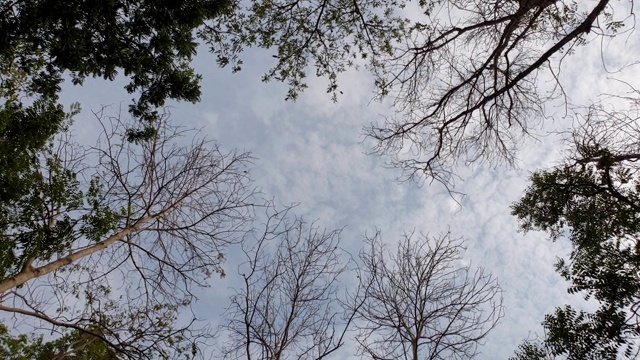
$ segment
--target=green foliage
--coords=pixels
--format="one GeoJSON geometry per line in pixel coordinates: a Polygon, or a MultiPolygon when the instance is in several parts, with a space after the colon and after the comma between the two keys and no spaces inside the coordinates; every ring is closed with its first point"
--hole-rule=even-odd
{"type": "Polygon", "coordinates": [[[52,359],[55,355],[51,346],[46,346],[42,336],[37,336],[33,335],[29,336],[22,334],[17,336],[13,336],[9,333],[8,329],[4,324],[0,324],[0,356],[5,359],[18,360],[28,360],[32,359],[37,360],[52,359]]]}
{"type": "MultiPolygon", "coordinates": [[[[59,105],[36,103],[30,108],[23,110],[17,105],[10,109],[5,106],[4,131],[6,141],[0,143],[7,152],[1,152],[0,161],[5,165],[0,172],[0,233],[2,240],[0,247],[0,281],[13,276],[34,261],[46,261],[58,254],[65,253],[77,239],[76,227],[81,227],[81,234],[96,241],[112,229],[120,218],[100,203],[101,191],[97,178],[91,181],[86,195],[83,191],[74,168],[78,165],[73,153],[62,148],[70,146],[63,137],[54,137],[54,135],[63,136],[71,121],[71,115],[66,115],[59,105]],[[85,209],[87,202],[90,207],[79,218],[76,211],[85,209]]],[[[74,107],[70,114],[76,114],[78,109],[74,107]]]]}
{"type": "Polygon", "coordinates": [[[75,104],[67,115],[59,104],[41,99],[25,109],[22,104],[8,102],[0,111],[0,235],[0,280],[16,274],[34,256],[45,260],[69,247],[73,240],[70,229],[74,226],[70,216],[63,211],[77,209],[83,205],[82,196],[75,173],[64,164],[54,145],[54,135],[67,129],[73,116],[80,110],[75,104]]]}
{"type": "Polygon", "coordinates": [[[200,98],[199,77],[189,65],[197,47],[193,32],[206,21],[217,16],[229,6],[226,0],[146,0],[142,1],[116,0],[89,1],[85,0],[28,0],[19,2],[3,1],[0,5],[0,39],[0,95],[13,98],[17,92],[52,99],[57,98],[65,71],[69,73],[74,84],[80,84],[89,76],[113,80],[119,71],[131,79],[125,89],[130,93],[139,93],[139,98],[130,108],[134,116],[147,121],[157,120],[156,107],[163,106],[168,99],[196,102],[200,98]]]}
{"type": "Polygon", "coordinates": [[[56,133],[64,128],[66,115],[62,107],[49,100],[40,99],[30,106],[25,108],[22,104],[7,102],[0,110],[0,170],[0,202],[6,202],[25,192],[27,188],[33,187],[30,182],[34,180],[29,171],[34,167],[37,162],[36,153],[41,150],[56,133]]]}
{"type": "Polygon", "coordinates": [[[539,230],[549,232],[553,239],[558,238],[567,227],[571,229],[570,240],[578,246],[592,247],[599,244],[613,236],[621,236],[627,233],[635,233],[640,230],[640,222],[636,217],[638,210],[637,206],[639,198],[636,189],[630,184],[621,188],[609,189],[607,177],[612,176],[612,171],[590,171],[594,169],[577,170],[573,167],[563,167],[550,171],[535,172],[531,177],[531,185],[521,200],[512,207],[513,212],[520,220],[522,230],[539,230]],[[615,216],[602,216],[605,212],[615,216]]]}
{"type": "Polygon", "coordinates": [[[16,217],[14,204],[33,189],[36,181],[35,172],[38,160],[36,154],[45,146],[47,142],[60,128],[64,120],[64,113],[60,106],[40,100],[25,110],[20,104],[8,103],[0,109],[0,254],[0,269],[7,269],[15,263],[16,257],[13,251],[14,242],[8,239],[8,231],[11,222],[15,221],[16,217]]]}
{"type": "Polygon", "coordinates": [[[49,360],[54,359],[63,360],[116,360],[121,358],[106,344],[99,338],[90,334],[76,330],[69,332],[54,340],[46,341],[42,335],[29,335],[22,334],[15,336],[11,335],[5,325],[0,324],[0,357],[9,360],[49,360]]]}
{"type": "Polygon", "coordinates": [[[526,341],[519,345],[514,357],[510,357],[509,360],[544,360],[548,359],[545,349],[538,344],[526,341]]]}
{"type": "Polygon", "coordinates": [[[545,230],[553,240],[567,237],[574,246],[568,260],[559,259],[555,269],[570,283],[569,292],[583,295],[585,299],[595,299],[601,306],[593,313],[578,311],[569,306],[556,309],[555,313],[546,316],[543,323],[547,334],[543,345],[554,355],[565,355],[569,359],[616,359],[622,356],[630,359],[638,348],[635,339],[640,335],[639,328],[640,322],[634,310],[640,300],[640,180],[635,175],[635,168],[625,161],[633,158],[634,154],[617,154],[599,147],[577,149],[583,158],[552,170],[535,172],[531,178],[531,184],[520,201],[513,205],[512,212],[520,221],[521,230],[545,230]]]}
{"type": "Polygon", "coordinates": [[[116,225],[120,219],[121,215],[113,211],[107,206],[104,205],[104,191],[103,186],[98,177],[94,177],[90,182],[86,197],[86,201],[89,205],[92,211],[83,216],[83,224],[79,232],[89,239],[95,241],[99,241],[110,232],[116,230],[116,225]]]}
{"type": "Polygon", "coordinates": [[[603,306],[593,314],[582,311],[577,311],[570,306],[566,305],[561,308],[557,308],[554,314],[546,315],[543,324],[548,331],[546,342],[553,354],[567,354],[569,359],[618,359],[618,353],[622,350],[628,357],[633,349],[633,344],[627,342],[637,335],[630,324],[626,324],[626,315],[624,311],[608,306],[603,306]]]}
{"type": "Polygon", "coordinates": [[[213,24],[200,32],[217,56],[219,66],[231,66],[233,71],[241,70],[243,63],[239,55],[246,48],[256,46],[277,51],[272,55],[277,63],[263,76],[263,81],[277,80],[286,82],[289,86],[288,99],[295,99],[307,86],[308,65],[316,66],[315,76],[328,78],[327,92],[335,96],[338,91],[337,75],[354,65],[368,62],[374,67],[382,65],[375,60],[382,54],[390,55],[396,42],[404,41],[408,35],[409,20],[395,13],[406,6],[407,0],[365,0],[361,1],[325,0],[310,2],[301,2],[252,0],[245,2],[237,1],[238,10],[215,19],[213,24]]]}

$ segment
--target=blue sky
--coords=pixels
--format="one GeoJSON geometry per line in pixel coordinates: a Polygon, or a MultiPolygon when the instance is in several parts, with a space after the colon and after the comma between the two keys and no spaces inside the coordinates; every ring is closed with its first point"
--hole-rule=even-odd
{"type": "MultiPolygon", "coordinates": [[[[550,119],[544,120],[544,128],[534,129],[538,136],[523,142],[517,168],[484,165],[460,166],[456,190],[467,195],[454,201],[442,186],[395,182],[398,171],[384,167],[380,158],[366,154],[371,144],[362,135],[362,127],[393,113],[390,103],[373,102],[372,81],[366,72],[349,71],[340,78],[342,94],[334,104],[328,96],[324,79],[310,79],[310,87],[297,102],[285,102],[286,86],[276,83],[261,83],[259,79],[268,66],[272,54],[267,50],[252,50],[244,54],[244,70],[236,74],[217,68],[211,55],[203,49],[194,64],[203,77],[203,97],[199,104],[172,104],[173,121],[184,126],[198,128],[229,150],[235,148],[251,150],[256,158],[251,174],[265,195],[282,204],[300,203],[295,212],[329,229],[345,227],[342,236],[342,247],[355,253],[361,246],[364,232],[380,229],[385,240],[391,244],[405,231],[414,230],[435,235],[450,228],[454,236],[466,237],[468,249],[466,259],[474,266],[482,266],[497,277],[504,292],[505,317],[487,339],[480,359],[506,359],[522,340],[542,331],[540,324],[545,314],[565,303],[581,303],[580,298],[566,294],[566,283],[552,270],[555,259],[568,253],[567,243],[546,241],[543,233],[518,233],[516,219],[509,214],[509,205],[518,200],[527,185],[527,178],[532,170],[556,165],[561,158],[563,146],[558,135],[546,135],[549,130],[566,130],[572,126],[571,120],[565,117],[564,99],[545,105],[550,119]]],[[[610,78],[632,79],[633,66],[621,73],[604,73],[599,48],[605,48],[607,64],[621,64],[639,49],[637,40],[632,37],[622,37],[612,44],[590,44],[565,61],[561,76],[570,103],[586,105],[601,92],[622,92],[620,84],[610,78]]],[[[127,106],[129,97],[122,88],[123,82],[88,81],[84,87],[67,87],[63,95],[66,102],[79,101],[85,110],[74,126],[76,134],[87,140],[97,129],[89,111],[98,109],[100,105],[127,106]]],[[[225,279],[211,278],[211,288],[202,290],[196,309],[197,315],[210,321],[213,326],[220,322],[228,293],[238,279],[231,261],[226,266],[228,275],[225,279]]],[[[336,358],[351,358],[356,349],[349,342],[336,358]]]]}

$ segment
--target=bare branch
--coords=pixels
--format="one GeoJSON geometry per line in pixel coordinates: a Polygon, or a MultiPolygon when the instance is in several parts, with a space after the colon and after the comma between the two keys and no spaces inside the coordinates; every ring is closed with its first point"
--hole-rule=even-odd
{"type": "MultiPolygon", "coordinates": [[[[44,183],[53,184],[34,191],[27,203],[43,204],[10,225],[11,232],[4,236],[15,237],[18,244],[26,243],[32,233],[48,235],[41,247],[24,247],[23,261],[11,276],[0,279],[1,310],[39,318],[57,327],[86,331],[93,328],[117,351],[136,357],[168,356],[191,350],[204,334],[194,328],[195,317],[178,321],[178,311],[188,309],[195,297],[191,288],[205,285],[212,274],[223,275],[224,247],[242,240],[251,219],[256,194],[245,167],[253,160],[248,153],[223,153],[215,143],[197,138],[185,141],[186,131],[171,126],[166,117],[156,123],[157,135],[149,141],[134,144],[126,140],[128,125],[118,117],[109,117],[104,110],[96,114],[104,131],[95,147],[69,155],[74,146],[70,137],[61,138],[56,154],[43,153],[40,172],[44,183]],[[95,166],[70,166],[88,163],[95,166]],[[4,304],[14,301],[13,308],[4,304]]],[[[23,213],[26,205],[17,204],[23,213]]]]}
{"type": "Polygon", "coordinates": [[[389,157],[389,164],[403,170],[403,178],[435,180],[449,187],[453,185],[453,170],[459,162],[471,163],[481,161],[515,163],[517,149],[533,124],[544,116],[542,103],[555,97],[553,92],[545,94],[539,88],[539,80],[547,71],[548,67],[572,48],[585,42],[584,38],[596,25],[597,19],[605,17],[607,22],[615,22],[605,13],[609,0],[602,0],[590,5],[583,16],[576,3],[555,0],[533,1],[496,0],[489,2],[444,1],[434,13],[448,12],[449,20],[436,16],[415,26],[411,40],[397,46],[395,55],[379,62],[380,66],[371,69],[376,73],[382,94],[392,93],[401,114],[388,119],[381,125],[373,125],[365,131],[375,142],[372,152],[389,157]]]}
{"type": "Polygon", "coordinates": [[[377,232],[375,236],[367,238],[368,249],[361,253],[360,284],[367,284],[367,291],[359,295],[364,303],[357,311],[357,319],[355,326],[358,330],[357,338],[362,356],[373,359],[471,359],[478,353],[477,349],[487,335],[497,324],[503,313],[501,291],[495,279],[480,268],[473,270],[468,266],[462,266],[460,255],[464,249],[460,239],[452,239],[449,232],[434,239],[423,235],[416,239],[413,234],[408,234],[400,241],[395,255],[390,255],[377,232]]]}
{"type": "Polygon", "coordinates": [[[353,318],[352,314],[345,313],[338,303],[338,278],[346,268],[338,253],[339,230],[328,232],[319,229],[314,223],[308,224],[299,218],[290,219],[287,210],[270,214],[262,231],[247,238],[242,244],[246,260],[239,268],[238,272],[242,277],[244,285],[231,299],[231,305],[228,309],[229,321],[224,327],[229,333],[230,340],[222,349],[223,356],[232,358],[285,359],[289,358],[304,359],[323,359],[343,345],[344,336],[353,318]]]}

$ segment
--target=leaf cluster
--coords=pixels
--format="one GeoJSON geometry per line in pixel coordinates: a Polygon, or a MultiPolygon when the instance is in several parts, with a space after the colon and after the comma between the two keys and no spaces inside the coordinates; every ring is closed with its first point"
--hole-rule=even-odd
{"type": "Polygon", "coordinates": [[[65,73],[69,74],[73,83],[80,84],[88,77],[100,77],[110,80],[115,79],[119,72],[131,80],[125,88],[129,93],[139,93],[138,99],[130,108],[132,115],[146,121],[156,121],[158,115],[156,108],[164,105],[167,99],[195,102],[200,98],[199,78],[189,64],[196,51],[197,45],[193,32],[207,20],[215,17],[228,9],[228,2],[224,0],[204,0],[182,1],[150,0],[141,1],[119,0],[88,1],[84,0],[64,1],[60,0],[1,1],[0,6],[0,87],[7,93],[3,96],[16,97],[15,92],[46,98],[57,98],[65,73]]]}
{"type": "Polygon", "coordinates": [[[367,0],[347,1],[343,0],[289,1],[280,0],[272,1],[253,0],[235,3],[237,10],[217,18],[201,32],[221,66],[231,66],[234,71],[239,71],[243,64],[240,55],[244,49],[256,46],[267,49],[275,49],[273,56],[276,62],[263,77],[263,81],[277,80],[286,82],[290,87],[286,98],[295,100],[307,86],[308,65],[315,66],[315,76],[328,78],[327,92],[333,94],[334,100],[338,89],[338,75],[349,67],[369,62],[373,65],[381,54],[392,54],[394,44],[404,39],[409,21],[396,11],[405,7],[407,2],[403,0],[384,1],[378,0],[367,0]]]}
{"type": "MultiPolygon", "coordinates": [[[[634,358],[639,352],[640,320],[638,313],[640,301],[640,179],[636,162],[640,157],[630,146],[638,138],[626,136],[636,134],[634,122],[619,123],[612,120],[597,124],[598,118],[590,118],[591,122],[576,131],[573,154],[565,164],[550,170],[538,171],[531,176],[531,183],[520,200],[512,206],[512,212],[519,220],[522,231],[538,230],[547,232],[552,240],[567,238],[573,246],[568,259],[558,259],[556,270],[571,283],[568,293],[581,294],[586,300],[594,300],[600,307],[593,313],[577,310],[570,306],[558,307],[554,313],[546,316],[543,324],[547,333],[544,341],[536,346],[554,356],[564,355],[569,359],[603,359],[634,358]],[[625,131],[618,138],[611,134],[612,128],[625,131]]],[[[536,358],[524,356],[526,349],[521,348],[520,355],[522,359],[536,358]]]]}

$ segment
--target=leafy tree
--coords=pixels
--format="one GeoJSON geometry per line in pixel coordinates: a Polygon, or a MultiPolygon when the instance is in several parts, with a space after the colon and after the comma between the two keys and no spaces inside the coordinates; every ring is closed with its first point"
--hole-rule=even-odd
{"type": "Polygon", "coordinates": [[[532,175],[530,185],[522,199],[512,206],[513,215],[518,216],[522,230],[540,230],[549,233],[552,240],[568,238],[573,248],[568,260],[559,258],[556,269],[571,285],[568,292],[580,294],[600,305],[595,312],[580,311],[568,305],[556,309],[555,313],[546,316],[543,324],[546,331],[545,339],[535,346],[555,356],[564,356],[569,359],[603,359],[636,358],[639,354],[640,319],[637,314],[640,300],[640,181],[637,163],[640,158],[639,148],[638,108],[634,105],[626,111],[616,112],[594,105],[584,114],[583,125],[575,131],[570,152],[565,163],[550,170],[538,171],[532,175]]]}
{"type": "Polygon", "coordinates": [[[85,149],[76,145],[68,132],[62,132],[54,139],[47,139],[43,148],[31,154],[16,181],[26,177],[31,185],[0,203],[1,224],[0,311],[41,321],[54,331],[65,336],[75,336],[78,331],[98,339],[112,350],[131,358],[166,358],[191,354],[206,334],[197,332],[193,319],[179,320],[179,310],[187,309],[194,298],[192,286],[204,285],[207,278],[215,273],[224,274],[220,266],[224,258],[222,251],[225,246],[240,239],[250,214],[254,193],[244,166],[252,159],[245,153],[224,153],[214,143],[196,139],[188,145],[181,145],[179,137],[185,134],[170,126],[164,117],[155,122],[155,134],[150,140],[133,143],[127,141],[127,124],[102,112],[98,116],[104,131],[95,147],[85,149]]]}
{"type": "MultiPolygon", "coordinates": [[[[13,231],[11,224],[17,221],[19,217],[32,213],[37,205],[32,202],[28,205],[30,196],[34,194],[34,189],[43,189],[43,180],[40,174],[42,157],[38,154],[52,150],[47,148],[54,134],[65,131],[71,121],[71,116],[77,112],[77,107],[72,109],[71,114],[66,114],[62,107],[49,102],[39,101],[24,109],[21,104],[9,103],[0,111],[0,175],[0,228],[2,236],[2,241],[0,247],[0,264],[0,273],[4,279],[7,269],[13,266],[21,266],[20,260],[16,258],[15,247],[22,242],[19,246],[43,249],[45,245],[42,240],[35,240],[35,232],[20,239],[9,239],[6,235],[13,231]]],[[[57,190],[52,189],[51,194],[58,202],[65,201],[64,196],[68,195],[64,190],[71,178],[62,174],[58,174],[57,181],[57,190]]],[[[49,158],[52,171],[59,172],[63,171],[53,158],[49,158]]]]}
{"type": "Polygon", "coordinates": [[[0,354],[4,359],[13,360],[59,360],[63,359],[76,360],[116,360],[122,358],[110,347],[98,338],[87,333],[75,330],[53,341],[46,342],[43,335],[32,335],[28,336],[24,334],[13,337],[9,332],[6,326],[0,324],[0,354]]]}
{"type": "Polygon", "coordinates": [[[365,358],[376,359],[472,359],[478,354],[477,348],[485,337],[498,323],[503,314],[501,290],[495,279],[481,268],[475,269],[459,264],[464,247],[461,240],[453,238],[447,233],[437,237],[406,235],[398,243],[397,253],[392,254],[387,251],[378,234],[367,239],[368,250],[361,252],[360,282],[363,291],[355,295],[356,328],[358,332],[356,339],[365,358]]]}
{"type": "Polygon", "coordinates": [[[329,81],[327,91],[335,96],[338,89],[338,74],[357,64],[363,59],[375,61],[381,53],[391,54],[393,42],[405,41],[405,27],[410,22],[396,12],[410,2],[405,0],[358,0],[354,1],[330,0],[289,2],[284,0],[267,1],[261,0],[234,1],[238,11],[222,14],[203,29],[202,34],[217,56],[218,63],[223,66],[230,65],[236,71],[242,68],[240,53],[245,49],[256,45],[263,48],[275,48],[276,63],[263,77],[263,81],[276,80],[287,82],[290,88],[287,98],[294,99],[307,87],[305,80],[310,64],[316,67],[315,76],[327,77],[329,81]]]}
{"type": "Polygon", "coordinates": [[[237,54],[245,48],[255,45],[266,48],[276,47],[281,64],[265,75],[264,80],[276,79],[288,82],[291,89],[288,97],[293,98],[305,87],[303,80],[309,63],[314,62],[319,76],[326,76],[330,81],[330,91],[336,91],[338,73],[353,65],[353,55],[391,48],[391,39],[400,39],[405,21],[400,17],[391,17],[392,10],[404,6],[402,1],[371,0],[351,2],[335,1],[282,3],[256,1],[247,5],[233,0],[186,0],[180,1],[146,0],[142,1],[112,0],[90,1],[89,0],[0,1],[0,72],[0,94],[6,99],[19,100],[25,95],[56,100],[66,73],[74,84],[80,84],[89,76],[113,80],[119,72],[131,80],[125,89],[138,97],[130,109],[133,116],[150,122],[158,117],[157,108],[163,106],[168,99],[196,102],[200,98],[199,77],[189,65],[197,49],[199,39],[205,41],[216,55],[218,64],[224,66],[232,63],[235,71],[239,70],[242,63],[237,54]],[[354,37],[347,45],[343,39],[354,37]]]}
{"type": "Polygon", "coordinates": [[[199,101],[199,78],[189,65],[198,45],[194,40],[194,31],[206,21],[215,17],[229,8],[226,0],[200,0],[178,1],[147,0],[143,1],[113,0],[92,1],[80,0],[68,1],[50,0],[42,1],[28,0],[24,1],[1,1],[0,9],[0,88],[44,98],[56,98],[65,72],[69,73],[73,82],[79,85],[88,76],[113,80],[119,71],[131,79],[125,89],[130,93],[139,92],[139,98],[131,109],[134,115],[146,120],[154,120],[158,114],[154,108],[164,105],[167,99],[183,100],[192,102],[199,101]]]}
{"type": "Polygon", "coordinates": [[[545,349],[543,345],[538,342],[534,342],[530,340],[526,340],[521,344],[519,345],[514,357],[510,357],[510,360],[544,360],[553,359],[553,356],[549,353],[548,349],[545,349]]]}

